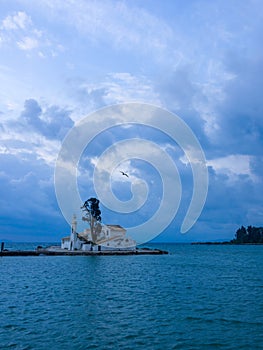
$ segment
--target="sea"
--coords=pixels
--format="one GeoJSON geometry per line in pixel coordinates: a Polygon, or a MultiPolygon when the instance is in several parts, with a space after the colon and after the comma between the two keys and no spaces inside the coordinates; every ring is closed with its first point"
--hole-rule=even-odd
{"type": "MultiPolygon", "coordinates": [[[[167,250],[170,254],[164,255],[101,256],[34,256],[0,257],[0,349],[62,349],[118,349],[122,350],[143,349],[157,350],[176,349],[192,350],[215,349],[263,349],[263,245],[202,245],[180,244],[151,244],[147,247],[167,250]]],[[[5,243],[6,249],[34,249],[40,243],[20,244],[5,243]]]]}

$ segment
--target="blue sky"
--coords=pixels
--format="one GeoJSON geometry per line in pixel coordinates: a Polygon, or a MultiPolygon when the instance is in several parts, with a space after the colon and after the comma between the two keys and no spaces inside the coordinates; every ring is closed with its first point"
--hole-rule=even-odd
{"type": "MultiPolygon", "coordinates": [[[[161,241],[186,241],[230,239],[240,225],[263,225],[262,180],[263,116],[263,52],[262,43],[263,21],[263,3],[259,0],[235,1],[168,0],[164,2],[151,0],[139,1],[87,1],[52,0],[30,1],[2,0],[0,6],[0,136],[0,238],[18,241],[57,241],[69,232],[69,226],[61,212],[56,197],[54,183],[54,169],[63,139],[74,125],[97,110],[118,103],[137,102],[155,105],[178,115],[192,130],[198,139],[206,157],[209,176],[208,196],[203,211],[194,226],[184,236],[179,231],[191,199],[193,178],[182,149],[166,135],[145,126],[113,127],[96,137],[84,151],[78,166],[78,185],[82,201],[94,195],[93,170],[103,151],[117,142],[130,138],[139,138],[154,142],[167,152],[176,165],[182,182],[182,198],[177,214],[165,231],[157,239],[161,241]]],[[[120,200],[129,200],[131,196],[131,181],[147,181],[149,196],[141,209],[129,214],[114,213],[102,205],[102,218],[105,223],[118,223],[126,227],[140,224],[151,217],[158,207],[162,193],[162,178],[148,161],[131,159],[118,166],[131,174],[130,180],[122,177],[117,168],[112,177],[112,190],[120,200]]]]}

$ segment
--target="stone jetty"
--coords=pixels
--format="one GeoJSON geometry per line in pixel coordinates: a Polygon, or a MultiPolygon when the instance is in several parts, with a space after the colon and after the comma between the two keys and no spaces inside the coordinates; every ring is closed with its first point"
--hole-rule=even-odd
{"type": "Polygon", "coordinates": [[[116,250],[94,251],[90,251],[74,250],[74,251],[63,249],[59,247],[48,247],[46,248],[38,248],[35,250],[4,250],[0,252],[0,257],[7,256],[53,256],[98,256],[123,255],[159,255],[168,254],[168,252],[163,250],[157,249],[142,248],[138,248],[135,250],[116,250]]]}

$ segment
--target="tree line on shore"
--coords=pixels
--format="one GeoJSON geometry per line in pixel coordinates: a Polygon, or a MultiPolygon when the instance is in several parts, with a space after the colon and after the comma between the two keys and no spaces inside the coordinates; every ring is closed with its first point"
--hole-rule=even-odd
{"type": "Polygon", "coordinates": [[[262,243],[263,245],[263,227],[259,227],[249,226],[246,228],[243,226],[236,231],[235,238],[230,242],[233,243],[241,244],[244,243],[262,243]]]}

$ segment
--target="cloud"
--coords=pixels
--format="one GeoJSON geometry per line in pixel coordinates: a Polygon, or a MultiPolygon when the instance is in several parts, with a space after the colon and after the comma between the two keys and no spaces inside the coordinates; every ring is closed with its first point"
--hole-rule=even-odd
{"type": "Polygon", "coordinates": [[[147,10],[133,6],[127,6],[124,2],[106,1],[98,3],[97,1],[87,1],[79,0],[77,6],[70,1],[54,1],[46,0],[41,2],[40,6],[45,11],[49,10],[48,15],[58,22],[62,22],[74,28],[81,34],[96,44],[98,42],[113,45],[117,50],[120,48],[128,50],[138,48],[144,52],[157,50],[159,52],[168,47],[169,40],[171,39],[172,31],[166,23],[155,16],[151,15],[147,10]]]}
{"type": "Polygon", "coordinates": [[[30,17],[25,12],[19,11],[18,12],[13,15],[14,16],[8,15],[2,22],[1,29],[5,29],[7,31],[22,30],[20,29],[24,30],[32,25],[32,21],[30,17]]]}
{"type": "Polygon", "coordinates": [[[227,175],[230,180],[235,180],[237,175],[238,176],[243,175],[248,177],[253,181],[257,181],[257,177],[253,172],[250,165],[252,161],[253,157],[246,155],[227,155],[229,156],[214,159],[207,162],[208,166],[212,166],[215,171],[220,174],[224,174],[227,175]]]}
{"type": "Polygon", "coordinates": [[[116,103],[121,103],[126,102],[131,100],[142,101],[146,101],[149,103],[160,104],[159,95],[154,91],[153,84],[150,80],[143,76],[135,76],[129,73],[122,73],[115,73],[109,74],[105,83],[107,87],[107,93],[105,97],[107,104],[116,103]]]}
{"type": "Polygon", "coordinates": [[[78,104],[78,108],[83,108],[82,114],[90,112],[108,105],[119,103],[124,103],[128,101],[138,101],[150,103],[157,105],[161,104],[158,93],[154,89],[154,83],[143,75],[136,75],[126,72],[120,72],[118,73],[108,73],[104,78],[99,80],[100,81],[93,82],[87,79],[77,79],[69,81],[69,87],[68,87],[70,95],[74,97],[78,104]]]}
{"type": "Polygon", "coordinates": [[[166,105],[170,109],[179,112],[188,109],[193,110],[193,100],[195,96],[198,92],[197,87],[193,82],[191,76],[191,67],[187,66],[179,66],[175,71],[167,73],[167,75],[160,77],[157,83],[158,89],[165,106],[166,105]]]}
{"type": "Polygon", "coordinates": [[[7,15],[2,21],[0,25],[0,44],[5,45],[8,47],[17,48],[27,53],[31,52],[35,52],[40,57],[45,58],[47,54],[50,58],[55,56],[63,50],[63,46],[55,41],[55,39],[48,34],[46,30],[43,30],[36,27],[31,17],[26,12],[22,11],[18,11],[11,15],[7,15]]]}
{"type": "MultiPolygon", "coordinates": [[[[197,237],[228,234],[231,239],[238,224],[262,224],[262,154],[263,144],[262,73],[263,69],[261,35],[263,28],[261,1],[253,0],[242,2],[237,6],[232,2],[213,1],[171,2],[164,6],[156,2],[128,2],[80,0],[76,3],[69,0],[46,0],[36,3],[23,0],[16,12],[14,6],[7,6],[11,11],[1,14],[0,39],[2,63],[0,73],[3,89],[1,96],[1,137],[0,153],[14,158],[8,162],[2,158],[1,184],[12,192],[15,184],[21,189],[19,195],[26,196],[22,189],[36,188],[40,201],[50,206],[41,195],[42,185],[51,178],[43,164],[52,169],[63,137],[76,121],[96,109],[119,102],[140,101],[159,105],[177,114],[186,121],[198,138],[206,154],[210,173],[210,186],[207,203],[200,219],[189,235],[197,237]],[[37,172],[36,165],[43,171],[43,176],[37,172]],[[23,172],[25,163],[28,171],[23,172]]],[[[183,194],[186,198],[175,220],[168,228],[173,232],[178,230],[190,201],[192,184],[191,170],[182,156],[182,151],[165,137],[146,127],[113,128],[94,139],[86,153],[87,160],[79,163],[79,177],[82,194],[93,193],[92,166],[88,160],[97,158],[112,143],[131,137],[138,137],[157,141],[161,148],[168,152],[176,162],[183,184],[183,194]]],[[[152,181],[150,167],[133,162],[123,164],[132,177],[145,179],[154,193],[151,199],[155,204],[155,195],[159,190],[152,181]]],[[[113,176],[113,190],[125,200],[132,191],[119,173],[113,176]]],[[[138,220],[147,215],[145,208],[138,220]]],[[[106,211],[106,216],[111,219],[113,214],[106,211]]],[[[137,219],[135,214],[131,219],[134,224],[137,219]]],[[[110,116],[113,126],[115,121],[114,116],[110,116]]]]}
{"type": "Polygon", "coordinates": [[[1,238],[20,240],[26,240],[26,239],[38,241],[43,240],[55,241],[60,239],[60,234],[61,227],[68,228],[64,223],[57,205],[54,190],[52,169],[41,160],[37,159],[35,155],[24,155],[23,160],[20,155],[0,154],[0,182],[1,180],[0,195],[1,218],[0,222],[1,232],[1,238]]]}
{"type": "Polygon", "coordinates": [[[39,39],[42,35],[41,31],[37,30],[34,26],[30,16],[24,12],[18,11],[12,15],[8,15],[7,17],[3,19],[0,28],[2,34],[2,38],[3,42],[12,43],[16,42],[18,48],[22,50],[29,51],[38,47],[39,45],[39,39]]]}
{"type": "Polygon", "coordinates": [[[260,191],[258,191],[259,186],[262,186],[262,179],[257,178],[257,181],[252,181],[250,176],[245,173],[246,169],[234,169],[240,173],[236,175],[234,181],[229,181],[229,177],[226,173],[219,171],[220,172],[215,171],[210,166],[209,171],[210,175],[209,188],[207,202],[201,217],[201,221],[206,222],[208,227],[212,228],[217,226],[217,232],[220,232],[226,236],[222,238],[233,238],[234,233],[238,226],[244,225],[246,226],[252,223],[255,225],[261,225],[262,219],[262,200],[260,191]],[[258,212],[250,210],[253,208],[259,208],[258,212]],[[250,214],[254,212],[254,217],[250,214]]]}
{"type": "Polygon", "coordinates": [[[243,58],[237,58],[235,55],[227,58],[228,67],[235,73],[236,77],[227,84],[225,91],[226,97],[219,107],[220,117],[220,138],[224,132],[224,137],[227,144],[233,147],[237,147],[244,152],[251,154],[261,154],[263,147],[263,122],[262,118],[263,110],[262,101],[260,92],[263,88],[263,82],[261,78],[263,71],[263,63],[262,59],[254,60],[243,58]]]}
{"type": "Polygon", "coordinates": [[[26,100],[24,104],[24,109],[22,113],[21,112],[21,117],[31,126],[32,126],[36,129],[41,129],[43,124],[42,125],[42,120],[40,119],[41,113],[42,115],[42,110],[37,101],[33,99],[28,99],[30,100],[26,100]]]}
{"type": "Polygon", "coordinates": [[[66,110],[61,109],[57,106],[49,106],[44,112],[36,100],[33,99],[25,100],[24,109],[21,114],[21,120],[27,123],[27,125],[44,136],[50,139],[62,139],[70,128],[72,127],[74,123],[70,117],[70,112],[66,110]]]}
{"type": "Polygon", "coordinates": [[[28,37],[24,37],[20,40],[22,41],[17,42],[18,47],[22,50],[31,50],[38,47],[39,45],[38,40],[35,38],[28,37]]]}
{"type": "Polygon", "coordinates": [[[0,154],[5,154],[12,155],[20,159],[22,159],[34,156],[38,159],[45,162],[50,167],[54,167],[54,166],[61,143],[66,134],[74,124],[74,123],[70,117],[71,112],[67,110],[54,105],[42,107],[40,105],[37,101],[33,99],[25,100],[24,108],[20,115],[10,120],[4,115],[3,122],[1,135],[0,150],[0,154]]]}

